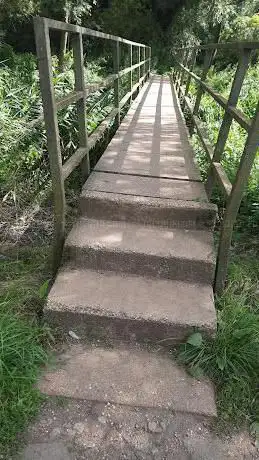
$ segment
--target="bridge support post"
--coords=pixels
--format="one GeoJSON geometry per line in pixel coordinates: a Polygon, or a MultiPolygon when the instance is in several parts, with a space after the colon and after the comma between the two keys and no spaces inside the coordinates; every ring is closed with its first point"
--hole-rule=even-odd
{"type": "Polygon", "coordinates": [[[86,85],[84,77],[83,47],[82,36],[83,35],[80,33],[73,36],[72,43],[74,62],[75,86],[75,91],[83,91],[84,95],[77,103],[77,111],[79,134],[79,147],[87,150],[87,153],[83,159],[81,164],[82,178],[83,184],[90,173],[90,164],[88,148],[87,122],[86,115],[86,94],[85,87],[86,85]]]}
{"type": "Polygon", "coordinates": [[[117,77],[114,82],[114,106],[117,110],[117,114],[115,120],[116,128],[118,128],[120,124],[120,97],[119,93],[120,89],[119,75],[120,67],[120,45],[119,41],[115,41],[114,45],[113,56],[114,68],[114,72],[117,76],[117,77]]]}
{"type": "Polygon", "coordinates": [[[53,275],[55,275],[59,266],[61,260],[65,235],[65,198],[64,183],[62,171],[62,161],[59,132],[55,96],[54,92],[51,53],[49,31],[45,18],[37,17],[34,20],[34,25],[40,82],[45,123],[47,139],[47,143],[51,174],[54,205],[54,219],[53,252],[53,258],[52,263],[53,275]]]}

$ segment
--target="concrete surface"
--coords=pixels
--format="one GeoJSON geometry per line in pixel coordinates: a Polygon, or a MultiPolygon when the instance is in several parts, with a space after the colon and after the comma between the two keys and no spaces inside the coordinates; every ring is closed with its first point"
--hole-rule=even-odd
{"type": "Polygon", "coordinates": [[[209,335],[216,333],[216,317],[213,294],[211,286],[177,281],[157,280],[111,272],[101,272],[65,267],[59,274],[48,296],[48,302],[45,308],[45,316],[52,325],[56,324],[67,332],[72,328],[82,337],[83,333],[86,337],[97,329],[102,336],[141,341],[146,340],[153,341],[170,338],[170,343],[183,342],[196,328],[209,335]]]}
{"type": "Polygon", "coordinates": [[[190,414],[176,413],[168,410],[115,405],[109,402],[88,401],[57,397],[49,399],[45,404],[39,417],[29,429],[26,439],[29,447],[19,456],[19,460],[87,460],[221,460],[258,460],[258,452],[248,434],[244,432],[220,437],[216,435],[207,419],[190,414]],[[35,453],[34,457],[28,456],[33,449],[35,453]],[[47,457],[46,452],[55,452],[47,457]]]}
{"type": "Polygon", "coordinates": [[[76,223],[67,238],[65,248],[66,256],[70,258],[75,265],[93,269],[120,271],[135,274],[161,278],[177,279],[205,283],[212,283],[215,265],[212,233],[208,231],[158,227],[159,226],[145,226],[129,222],[107,221],[89,219],[81,217],[76,223]]]}
{"type": "Polygon", "coordinates": [[[145,176],[163,177],[192,180],[200,180],[200,174],[194,161],[194,157],[179,110],[179,106],[173,102],[171,87],[167,78],[159,77],[154,77],[150,89],[143,96],[136,109],[128,114],[103,155],[95,167],[96,171],[122,172],[132,174],[141,174],[145,176]]]}
{"type": "Polygon", "coordinates": [[[148,177],[135,175],[121,174],[116,174],[104,172],[97,172],[93,171],[83,187],[83,190],[88,190],[104,192],[125,194],[139,196],[159,198],[179,200],[188,200],[208,202],[204,186],[201,182],[169,179],[154,177],[148,177]]]}
{"type": "Polygon", "coordinates": [[[177,228],[194,229],[213,229],[215,222],[217,209],[215,205],[209,203],[190,201],[167,199],[166,200],[158,198],[112,193],[92,191],[84,187],[80,199],[80,208],[83,215],[88,218],[123,221],[127,221],[147,225],[154,225],[177,228]]]}
{"type": "Polygon", "coordinates": [[[47,372],[39,383],[39,387],[42,392],[49,395],[58,395],[75,398],[98,401],[107,401],[117,404],[145,407],[162,408],[208,416],[212,417],[216,415],[216,410],[213,387],[211,383],[205,380],[199,381],[188,375],[185,370],[177,365],[168,353],[160,353],[134,347],[117,346],[111,349],[103,347],[73,345],[64,354],[59,357],[59,366],[57,370],[47,372]]]}

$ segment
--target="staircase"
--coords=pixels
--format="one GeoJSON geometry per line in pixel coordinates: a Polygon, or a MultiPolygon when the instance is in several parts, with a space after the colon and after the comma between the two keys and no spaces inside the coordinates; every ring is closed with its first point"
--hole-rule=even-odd
{"type": "Polygon", "coordinates": [[[176,344],[185,341],[190,334],[197,330],[212,337],[216,330],[216,317],[212,287],[215,264],[213,245],[213,230],[216,213],[216,207],[209,203],[195,162],[180,108],[168,79],[155,77],[144,86],[108,147],[84,185],[80,200],[81,216],[75,224],[67,238],[64,251],[64,261],[49,295],[43,316],[52,325],[61,327],[65,333],[73,331],[80,340],[80,344],[72,344],[62,359],[61,367],[44,378],[40,384],[41,390],[47,394],[133,406],[150,407],[211,417],[216,415],[214,392],[210,382],[196,380],[186,374],[166,351],[154,352],[158,344],[176,344]]]}

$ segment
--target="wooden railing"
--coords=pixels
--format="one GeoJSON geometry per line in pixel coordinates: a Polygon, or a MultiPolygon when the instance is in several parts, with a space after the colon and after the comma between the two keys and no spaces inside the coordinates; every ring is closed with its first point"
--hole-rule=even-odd
{"type": "Polygon", "coordinates": [[[208,176],[205,184],[208,196],[210,199],[215,183],[220,187],[226,199],[226,206],[221,226],[214,288],[216,293],[220,293],[224,286],[226,278],[233,227],[237,217],[243,194],[249,178],[259,145],[259,100],[254,118],[250,120],[237,106],[240,93],[251,58],[252,52],[259,49],[259,42],[239,42],[237,43],[223,43],[184,48],[179,48],[174,50],[175,69],[171,77],[182,102],[183,108],[187,108],[202,145],[207,155],[209,162],[208,176]],[[230,50],[238,55],[238,64],[228,100],[206,83],[206,78],[218,50],[230,50]],[[232,122],[234,119],[241,127],[247,131],[247,137],[235,179],[232,184],[221,163],[232,122]],[[211,144],[207,130],[200,118],[199,112],[202,95],[206,92],[225,110],[215,146],[211,144]],[[197,55],[201,50],[204,54],[204,59],[201,77],[197,76],[194,71],[197,55]],[[192,78],[198,86],[195,100],[193,105],[188,95],[192,78]]]}
{"type": "Polygon", "coordinates": [[[64,182],[76,167],[81,165],[82,177],[84,181],[90,172],[89,152],[101,137],[111,122],[115,120],[117,128],[120,123],[120,113],[122,108],[131,101],[133,96],[150,75],[151,50],[149,46],[79,26],[56,21],[48,18],[36,17],[34,21],[34,26],[43,108],[51,175],[54,206],[54,235],[53,270],[55,274],[61,260],[65,234],[65,191],[64,182]],[[73,51],[75,82],[75,90],[59,100],[55,100],[53,80],[50,39],[50,30],[55,30],[70,33],[73,51]],[[114,66],[114,73],[99,84],[86,85],[84,73],[83,36],[89,36],[110,41],[113,46],[114,66]],[[79,134],[79,147],[69,159],[62,165],[62,159],[58,124],[57,111],[64,108],[73,103],[77,104],[77,111],[79,134]],[[98,90],[114,85],[114,108],[88,139],[87,130],[86,101],[89,94],[98,90]],[[130,66],[120,70],[120,44],[129,45],[130,66]],[[130,89],[120,101],[120,78],[126,74],[130,74],[130,89]],[[138,62],[133,65],[133,48],[137,48],[138,54],[138,62]],[[133,73],[134,69],[138,69],[138,81],[133,86],[133,73]]]}

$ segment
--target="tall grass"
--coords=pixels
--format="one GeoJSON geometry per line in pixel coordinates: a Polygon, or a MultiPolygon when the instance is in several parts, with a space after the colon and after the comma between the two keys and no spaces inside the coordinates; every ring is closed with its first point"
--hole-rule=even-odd
{"type": "Polygon", "coordinates": [[[11,253],[7,256],[2,256],[0,267],[0,398],[0,452],[3,458],[10,458],[12,449],[15,448],[18,434],[22,431],[32,417],[38,411],[42,397],[35,386],[41,368],[49,359],[48,345],[52,339],[50,332],[46,327],[39,326],[38,317],[42,306],[44,293],[42,288],[44,280],[49,276],[46,268],[47,248],[30,248],[11,253]]]}

